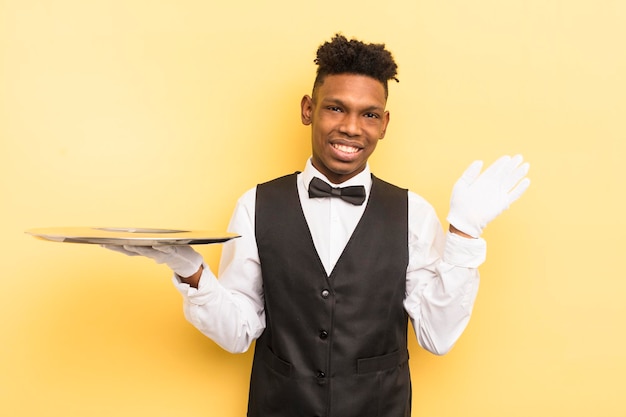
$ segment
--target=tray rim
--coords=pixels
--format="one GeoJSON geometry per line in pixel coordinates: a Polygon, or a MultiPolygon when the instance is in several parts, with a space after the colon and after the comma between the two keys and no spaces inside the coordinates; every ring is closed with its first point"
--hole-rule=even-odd
{"type": "Polygon", "coordinates": [[[65,243],[74,243],[108,245],[129,246],[198,245],[223,243],[241,236],[230,232],[217,232],[205,230],[194,230],[151,228],[92,227],[48,227],[44,228],[35,228],[26,230],[25,233],[42,240],[65,243]],[[144,232],[148,230],[152,231],[150,233],[144,232]]]}

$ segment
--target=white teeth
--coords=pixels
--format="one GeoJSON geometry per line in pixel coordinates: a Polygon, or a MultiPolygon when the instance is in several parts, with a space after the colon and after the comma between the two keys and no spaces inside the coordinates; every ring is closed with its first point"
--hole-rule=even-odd
{"type": "Polygon", "coordinates": [[[332,146],[337,149],[343,152],[348,153],[354,153],[358,152],[359,149],[355,147],[345,145],[337,144],[333,144],[332,146]]]}

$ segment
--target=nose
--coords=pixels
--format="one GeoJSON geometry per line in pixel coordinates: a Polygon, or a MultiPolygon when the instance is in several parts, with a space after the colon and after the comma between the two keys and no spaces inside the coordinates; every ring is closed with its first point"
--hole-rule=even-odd
{"type": "Polygon", "coordinates": [[[339,131],[349,136],[356,136],[360,135],[361,131],[361,127],[360,122],[358,115],[354,114],[347,113],[342,119],[339,127],[339,131]]]}

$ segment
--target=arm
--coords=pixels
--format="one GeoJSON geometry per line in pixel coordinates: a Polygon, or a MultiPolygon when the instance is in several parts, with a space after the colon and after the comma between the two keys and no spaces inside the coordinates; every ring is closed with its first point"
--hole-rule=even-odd
{"type": "Polygon", "coordinates": [[[473,238],[473,237],[457,229],[457,228],[450,224],[449,228],[449,232],[469,239],[473,238]]]}
{"type": "Polygon", "coordinates": [[[454,345],[468,324],[479,284],[478,265],[485,259],[486,245],[484,239],[468,239],[452,232],[445,235],[434,210],[427,202],[411,192],[409,198],[409,263],[407,271],[406,296],[404,306],[411,319],[420,346],[432,353],[442,355],[448,352],[454,345]]]}
{"type": "Polygon", "coordinates": [[[240,199],[231,220],[228,230],[241,236],[228,242],[223,245],[218,280],[205,263],[195,274],[188,278],[173,277],[173,282],[183,297],[183,307],[185,316],[191,324],[226,350],[233,353],[245,352],[254,340],[261,334],[265,327],[265,319],[262,280],[254,231],[254,211],[255,193],[252,189],[240,199]]]}
{"type": "Polygon", "coordinates": [[[262,333],[265,323],[262,281],[254,232],[254,214],[255,192],[251,190],[239,200],[230,224],[229,230],[242,236],[223,244],[219,281],[204,261],[201,255],[190,246],[162,246],[148,247],[130,246],[124,247],[107,245],[104,247],[132,256],[141,255],[152,259],[156,262],[166,264],[175,274],[173,278],[174,284],[183,297],[183,306],[185,317],[199,330],[226,350],[234,353],[245,352],[254,340],[262,333]]]}
{"type": "Polygon", "coordinates": [[[436,354],[443,354],[449,351],[460,336],[468,323],[478,289],[479,276],[477,268],[486,258],[486,244],[480,236],[485,226],[520,197],[531,183],[526,177],[529,167],[528,163],[522,163],[522,157],[518,155],[514,157],[503,156],[481,174],[482,162],[478,161],[471,164],[454,186],[448,218],[450,223],[448,235],[443,239],[440,226],[432,210],[420,209],[423,204],[409,194],[409,248],[410,258],[407,273],[407,296],[405,300],[405,307],[412,320],[420,345],[436,354]]]}
{"type": "Polygon", "coordinates": [[[200,265],[200,266],[197,272],[196,272],[192,275],[188,277],[182,277],[178,276],[181,282],[186,284],[193,288],[198,288],[198,283],[199,285],[200,278],[204,269],[203,265],[200,265]]]}

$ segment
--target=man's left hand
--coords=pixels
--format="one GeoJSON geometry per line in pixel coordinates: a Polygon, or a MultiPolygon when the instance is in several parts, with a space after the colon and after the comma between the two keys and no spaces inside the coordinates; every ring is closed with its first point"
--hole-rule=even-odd
{"type": "Polygon", "coordinates": [[[483,161],[474,161],[466,170],[454,186],[447,220],[453,228],[475,238],[479,237],[487,224],[497,217],[500,213],[506,209],[523,194],[530,184],[530,180],[526,178],[529,168],[529,163],[524,163],[521,154],[513,157],[505,156],[500,158],[490,166],[481,174],[483,161]]]}

